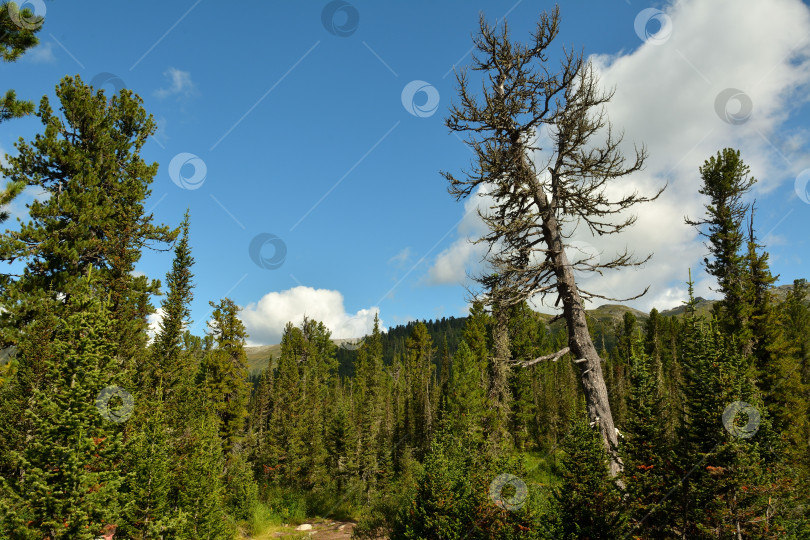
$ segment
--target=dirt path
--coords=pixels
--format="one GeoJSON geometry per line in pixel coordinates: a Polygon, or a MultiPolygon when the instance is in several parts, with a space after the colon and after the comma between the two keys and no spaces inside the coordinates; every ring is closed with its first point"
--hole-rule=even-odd
{"type": "Polygon", "coordinates": [[[289,526],[280,531],[273,532],[273,537],[282,538],[288,537],[299,538],[307,536],[311,536],[315,539],[320,540],[342,540],[351,538],[355,523],[351,522],[329,521],[315,521],[307,523],[313,527],[308,530],[297,530],[307,524],[299,526],[289,526]]]}

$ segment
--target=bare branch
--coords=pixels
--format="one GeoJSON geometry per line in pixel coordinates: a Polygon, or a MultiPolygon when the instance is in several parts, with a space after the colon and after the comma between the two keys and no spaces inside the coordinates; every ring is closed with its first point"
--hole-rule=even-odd
{"type": "Polygon", "coordinates": [[[521,367],[528,367],[544,361],[555,361],[566,354],[570,353],[570,347],[566,347],[554,353],[536,358],[532,360],[517,362],[515,363],[521,367]]]}

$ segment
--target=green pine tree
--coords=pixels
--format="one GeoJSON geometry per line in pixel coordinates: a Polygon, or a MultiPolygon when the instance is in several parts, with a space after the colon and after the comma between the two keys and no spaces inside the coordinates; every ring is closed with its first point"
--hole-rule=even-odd
{"type": "Polygon", "coordinates": [[[176,481],[179,488],[177,492],[177,505],[182,522],[178,525],[177,538],[207,538],[221,540],[232,540],[235,532],[228,519],[225,510],[225,488],[223,476],[224,464],[222,442],[218,428],[219,417],[212,411],[206,410],[204,401],[197,401],[196,415],[190,418],[186,429],[178,441],[177,450],[182,459],[177,462],[176,481]]]}
{"type": "MultiPolygon", "coordinates": [[[[509,392],[511,397],[509,430],[511,434],[514,447],[519,450],[526,450],[530,442],[532,430],[536,415],[535,400],[536,396],[533,386],[533,378],[536,373],[535,369],[518,368],[510,370],[509,385],[509,392]]],[[[511,358],[512,363],[522,360],[530,360],[538,357],[545,344],[546,339],[545,326],[538,318],[536,313],[529,307],[528,303],[524,301],[512,307],[509,319],[509,334],[511,358]]]]}
{"type": "Polygon", "coordinates": [[[145,276],[133,276],[134,265],[140,259],[142,247],[173,240],[175,234],[166,227],[152,224],[152,214],[146,215],[143,205],[150,192],[149,187],[158,168],[157,164],[147,165],[139,154],[146,141],[156,128],[153,118],[144,111],[140,98],[125,89],[110,98],[88,86],[78,77],[64,77],[56,89],[61,111],[55,114],[47,97],[42,98],[37,114],[46,129],[31,142],[16,142],[17,152],[0,171],[13,185],[32,186],[49,196],[29,204],[28,221],[0,236],[0,261],[23,260],[27,267],[19,278],[4,277],[0,323],[3,343],[14,344],[36,313],[29,311],[27,298],[38,291],[71,295],[74,284],[93,270],[110,298],[110,309],[117,354],[127,371],[140,362],[145,353],[147,317],[152,310],[148,294],[156,292],[159,282],[149,282],[145,276]]]}
{"type": "Polygon", "coordinates": [[[363,484],[368,500],[376,489],[380,468],[379,458],[381,451],[379,447],[384,426],[384,390],[381,333],[378,316],[376,314],[372,334],[365,339],[358,353],[352,392],[355,402],[355,416],[354,423],[357,428],[357,452],[356,461],[360,478],[363,484]]]}
{"type": "Polygon", "coordinates": [[[177,243],[171,271],[167,275],[168,292],[161,306],[163,315],[152,348],[152,357],[149,366],[149,379],[155,386],[164,390],[162,398],[173,397],[177,385],[193,376],[196,369],[192,357],[183,351],[183,335],[184,327],[190,324],[190,304],[193,299],[193,275],[191,269],[194,261],[189,244],[189,214],[187,210],[180,228],[181,236],[177,243]]]}
{"type": "Polygon", "coordinates": [[[704,219],[696,220],[685,219],[687,223],[696,227],[702,236],[707,238],[711,259],[705,259],[707,272],[716,278],[723,298],[716,306],[715,315],[722,329],[729,335],[735,335],[742,350],[747,353],[751,351],[750,304],[746,299],[746,279],[743,224],[749,205],[743,202],[743,198],[757,180],[750,175],[750,168],[742,161],[739,151],[730,148],[726,148],[709,158],[700,169],[703,186],[698,192],[710,198],[705,207],[707,214],[704,219]]]}
{"type": "Polygon", "coordinates": [[[557,537],[564,539],[611,539],[619,537],[625,521],[619,490],[609,474],[607,454],[603,446],[597,429],[590,426],[583,413],[572,424],[570,432],[561,445],[565,453],[561,463],[562,476],[560,486],[554,491],[554,506],[557,525],[557,537]]]}
{"type": "Polygon", "coordinates": [[[282,336],[280,354],[273,384],[273,403],[270,415],[266,446],[267,450],[267,463],[262,464],[274,472],[271,478],[274,483],[292,486],[298,480],[295,461],[305,450],[302,435],[302,427],[304,408],[301,383],[302,375],[298,361],[301,348],[302,337],[299,329],[288,323],[282,336]]]}
{"type": "MultiPolygon", "coordinates": [[[[39,42],[36,35],[41,29],[44,21],[41,17],[37,18],[30,8],[23,6],[22,10],[17,2],[3,1],[0,5],[0,56],[4,62],[13,62],[20,58],[26,51],[36,46],[39,42]]],[[[32,102],[18,100],[14,90],[8,90],[0,99],[0,123],[13,118],[17,118],[31,114],[35,108],[32,102]]],[[[7,217],[6,213],[0,220],[4,221],[7,217]]]]}
{"type": "Polygon", "coordinates": [[[142,405],[129,421],[136,426],[131,434],[124,460],[126,470],[132,473],[128,476],[125,488],[132,502],[125,515],[126,523],[119,525],[116,535],[133,537],[156,538],[170,536],[182,524],[182,515],[178,515],[173,504],[172,493],[175,460],[173,451],[174,435],[169,425],[169,417],[162,401],[142,397],[138,400],[142,405]]]}
{"type": "Polygon", "coordinates": [[[336,404],[335,412],[328,421],[326,440],[326,445],[328,453],[328,468],[334,479],[334,485],[338,493],[344,493],[357,475],[356,450],[358,446],[358,435],[352,420],[351,399],[346,394],[340,381],[335,381],[332,398],[336,404]]]}
{"type": "Polygon", "coordinates": [[[247,336],[244,325],[238,317],[238,307],[231,299],[225,298],[217,304],[210,302],[213,312],[209,327],[216,346],[206,355],[204,366],[204,383],[207,389],[207,394],[217,412],[220,436],[223,442],[223,450],[227,453],[234,449],[235,445],[241,442],[245,434],[248,402],[249,396],[247,358],[244,347],[247,336]]]}
{"type": "Polygon", "coordinates": [[[406,404],[407,433],[410,446],[414,449],[416,459],[422,460],[429,450],[434,426],[435,405],[431,399],[434,394],[434,369],[433,356],[435,352],[431,338],[424,323],[418,322],[414,327],[406,342],[406,357],[405,374],[407,383],[406,404]]]}
{"type": "Polygon", "coordinates": [[[447,398],[444,423],[449,432],[463,438],[475,447],[480,447],[484,441],[483,429],[487,413],[487,389],[484,376],[485,366],[473,354],[467,344],[463,339],[453,358],[453,370],[451,376],[447,398]]]}
{"type": "MultiPolygon", "coordinates": [[[[673,528],[684,538],[760,537],[775,526],[777,519],[784,517],[782,502],[791,489],[789,480],[772,464],[778,460],[779,443],[771,427],[767,409],[757,395],[752,376],[751,359],[740,352],[734,336],[724,335],[714,321],[705,322],[694,315],[694,308],[689,308],[681,336],[683,370],[682,397],[683,408],[676,449],[677,457],[677,474],[682,480],[672,501],[673,528]]],[[[690,306],[695,306],[690,283],[690,306]]]]}
{"type": "Polygon", "coordinates": [[[673,469],[674,458],[671,442],[668,438],[668,424],[667,406],[659,385],[654,359],[642,352],[640,343],[633,347],[635,353],[631,358],[630,384],[627,402],[627,420],[624,428],[620,451],[624,462],[623,480],[625,484],[624,504],[629,520],[630,536],[657,539],[671,538],[675,535],[669,526],[671,515],[668,504],[669,489],[674,486],[673,469]]]}
{"type": "Polygon", "coordinates": [[[21,436],[26,445],[18,449],[2,449],[13,466],[13,474],[0,480],[0,512],[4,536],[14,538],[92,539],[101,534],[105,527],[121,524],[128,502],[122,487],[127,477],[120,464],[124,453],[121,424],[138,404],[129,401],[126,391],[115,385],[121,377],[116,367],[114,338],[109,303],[98,299],[103,291],[90,278],[77,283],[72,295],[62,301],[44,295],[30,307],[38,313],[19,343],[21,372],[31,376],[21,376],[17,383],[36,383],[23,389],[29,392],[21,436]]]}
{"type": "Polygon", "coordinates": [[[300,359],[303,369],[303,377],[299,384],[303,386],[302,402],[303,406],[301,439],[307,452],[295,458],[298,475],[303,486],[322,491],[331,484],[331,477],[326,467],[328,452],[326,445],[327,420],[334,410],[333,404],[328,403],[328,398],[337,369],[337,362],[335,358],[335,346],[331,339],[331,333],[322,322],[305,318],[300,329],[303,339],[300,359]]]}

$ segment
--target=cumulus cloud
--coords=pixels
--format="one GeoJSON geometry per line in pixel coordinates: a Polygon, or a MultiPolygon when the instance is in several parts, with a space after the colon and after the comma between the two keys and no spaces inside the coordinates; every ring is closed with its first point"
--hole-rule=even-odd
{"type": "Polygon", "coordinates": [[[289,321],[298,326],[305,316],[321,322],[332,331],[332,338],[359,338],[372,332],[375,314],[379,311],[377,307],[362,309],[353,314],[346,312],[343,295],[338,290],[319,289],[303,286],[299,286],[280,292],[271,292],[265,295],[257,302],[248,304],[240,311],[240,316],[250,336],[249,345],[275,344],[280,342],[284,327],[289,321]]]}
{"type": "Polygon", "coordinates": [[[163,74],[169,84],[167,87],[159,89],[155,91],[155,96],[162,99],[172,96],[188,97],[192,95],[196,92],[196,87],[192,80],[190,72],[180,70],[171,66],[163,74]]]}
{"type": "Polygon", "coordinates": [[[162,307],[159,307],[152,313],[147,317],[148,326],[147,331],[149,343],[153,340],[160,328],[160,324],[164,316],[164,311],[162,307]]]}
{"type": "MultiPolygon", "coordinates": [[[[625,155],[632,155],[633,142],[646,144],[650,155],[645,170],[612,185],[608,193],[614,196],[637,189],[648,195],[667,182],[668,188],[657,201],[636,207],[637,225],[619,235],[594,238],[581,226],[570,240],[592,244],[604,262],[627,246],[641,257],[654,252],[653,259],[642,268],[621,270],[583,280],[584,287],[600,294],[621,298],[637,294],[649,283],[649,294],[629,304],[645,311],[653,307],[672,308],[685,299],[687,272],[691,267],[697,295],[713,298],[712,281],[705,276],[701,262],[707,250],[694,229],[684,224],[684,216],[701,217],[704,212],[698,169],[706,159],[724,147],[737,147],[759,183],[754,187],[754,196],[764,197],[782,182],[791,181],[802,168],[800,159],[792,159],[807,146],[807,132],[784,124],[792,110],[806,102],[810,73],[810,10],[799,0],[708,2],[683,0],[664,9],[672,23],[672,35],[662,44],[640,42],[638,49],[615,55],[598,55],[591,57],[604,88],[617,90],[606,110],[614,127],[626,132],[625,155]],[[740,101],[732,99],[716,112],[718,94],[729,88],[737,88],[750,98],[753,108],[749,120],[737,125],[724,121],[720,116],[739,113],[740,101]]],[[[433,284],[463,278],[463,268],[473,267],[477,253],[464,245],[478,234],[471,223],[466,226],[477,234],[459,229],[459,240],[438,256],[427,274],[433,284]]]]}

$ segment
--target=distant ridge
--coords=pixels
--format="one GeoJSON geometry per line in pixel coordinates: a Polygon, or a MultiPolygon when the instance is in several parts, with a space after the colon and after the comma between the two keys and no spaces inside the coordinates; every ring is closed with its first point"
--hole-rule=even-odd
{"type": "MultiPolygon", "coordinates": [[[[633,313],[640,322],[649,319],[649,314],[628,306],[616,304],[604,304],[586,312],[589,316],[601,322],[619,322],[623,320],[624,314],[628,312],[633,313]]],[[[254,375],[259,373],[269,365],[271,361],[279,356],[281,348],[279,344],[249,347],[245,347],[248,359],[249,372],[254,375]]],[[[707,316],[711,314],[712,308],[718,301],[705,299],[697,296],[696,312],[700,315],[707,316]]],[[[792,288],[792,283],[771,288],[771,291],[778,301],[783,301],[792,288]]],[[[660,311],[660,315],[666,317],[682,317],[686,310],[686,306],[682,305],[674,308],[660,311]]],[[[344,343],[357,343],[360,337],[352,339],[333,339],[332,341],[338,346],[344,343]]],[[[553,315],[538,313],[538,317],[547,322],[551,319],[553,315]]],[[[555,327],[562,326],[563,322],[559,320],[554,323],[555,327]]],[[[401,325],[395,328],[401,328],[406,325],[401,325]]],[[[461,317],[462,321],[466,317],[461,317]]]]}

